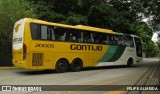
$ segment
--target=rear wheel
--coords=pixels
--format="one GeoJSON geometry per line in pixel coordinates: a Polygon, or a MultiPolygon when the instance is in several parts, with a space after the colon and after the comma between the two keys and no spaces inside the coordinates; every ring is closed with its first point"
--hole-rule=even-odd
{"type": "Polygon", "coordinates": [[[68,64],[67,60],[63,59],[61,59],[57,61],[56,66],[56,72],[61,73],[66,72],[68,69],[68,64]]]}
{"type": "Polygon", "coordinates": [[[74,59],[70,65],[70,70],[74,72],[79,71],[82,69],[83,65],[82,60],[78,59],[74,59]]]}
{"type": "Polygon", "coordinates": [[[129,58],[127,62],[127,66],[130,67],[133,63],[133,59],[131,58],[129,58]]]}

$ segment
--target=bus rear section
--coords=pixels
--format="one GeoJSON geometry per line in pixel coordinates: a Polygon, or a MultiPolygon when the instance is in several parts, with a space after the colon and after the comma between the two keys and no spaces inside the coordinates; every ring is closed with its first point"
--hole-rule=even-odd
{"type": "Polygon", "coordinates": [[[27,19],[22,19],[18,21],[17,21],[14,26],[13,33],[12,46],[13,44],[12,49],[12,57],[13,55],[12,59],[12,63],[16,66],[24,68],[26,67],[26,63],[25,63],[27,48],[26,44],[24,42],[24,34],[25,20],[27,19]]]}

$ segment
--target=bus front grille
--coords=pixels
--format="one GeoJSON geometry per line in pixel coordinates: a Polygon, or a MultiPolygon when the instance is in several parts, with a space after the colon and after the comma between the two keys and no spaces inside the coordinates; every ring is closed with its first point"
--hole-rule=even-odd
{"type": "Polygon", "coordinates": [[[33,53],[32,56],[32,66],[43,66],[43,53],[33,53]]]}

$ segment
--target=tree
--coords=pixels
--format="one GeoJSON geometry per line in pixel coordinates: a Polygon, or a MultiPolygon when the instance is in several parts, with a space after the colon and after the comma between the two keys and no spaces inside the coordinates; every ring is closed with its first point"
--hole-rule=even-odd
{"type": "Polygon", "coordinates": [[[0,3],[0,45],[1,43],[0,48],[0,65],[5,65],[9,64],[11,65],[12,48],[12,35],[14,24],[17,21],[22,18],[27,17],[31,17],[33,18],[37,16],[33,13],[32,8],[30,3],[24,1],[22,2],[18,0],[1,0],[0,3]]]}
{"type": "Polygon", "coordinates": [[[115,31],[116,31],[116,28],[115,28],[117,24],[115,23],[117,19],[117,12],[113,7],[106,3],[106,4],[104,3],[102,3],[98,5],[93,5],[90,9],[88,15],[88,24],[91,26],[104,28],[111,29],[115,31]]]}
{"type": "MultiPolygon", "coordinates": [[[[146,24],[140,24],[142,19],[143,19],[143,15],[139,15],[147,12],[143,11],[145,7],[145,1],[141,0],[63,0],[63,2],[59,0],[26,0],[35,4],[34,12],[37,14],[39,19],[45,20],[53,22],[63,23],[75,25],[78,24],[86,25],[103,28],[110,29],[114,31],[115,32],[120,32],[129,34],[142,35],[148,34],[149,33],[147,32],[152,32],[152,29],[146,24]],[[149,28],[149,30],[145,29],[143,28],[149,28]]],[[[151,37],[152,35],[149,34],[151,37]]]]}

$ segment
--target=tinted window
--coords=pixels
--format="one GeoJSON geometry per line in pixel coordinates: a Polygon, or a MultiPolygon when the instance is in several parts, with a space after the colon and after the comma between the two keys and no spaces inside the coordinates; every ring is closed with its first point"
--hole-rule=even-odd
{"type": "Polygon", "coordinates": [[[83,33],[79,30],[73,29],[69,29],[69,41],[72,42],[83,42],[83,38],[82,35],[83,33]]]}
{"type": "MultiPolygon", "coordinates": [[[[61,41],[76,42],[87,43],[104,44],[112,45],[125,46],[133,47],[134,45],[133,38],[130,36],[118,35],[102,33],[98,32],[94,32],[81,30],[69,28],[58,27],[52,26],[43,25],[39,24],[31,23],[30,26],[31,27],[31,31],[32,39],[37,40],[50,40],[61,41]]],[[[137,45],[141,42],[135,39],[135,41],[137,45]]]]}
{"type": "Polygon", "coordinates": [[[46,37],[50,35],[47,35],[47,26],[41,25],[41,39],[47,39],[45,40],[49,39],[46,37]]]}
{"type": "Polygon", "coordinates": [[[68,29],[64,28],[55,27],[54,30],[55,40],[60,41],[66,41],[66,36],[68,29]]]}
{"type": "Polygon", "coordinates": [[[134,47],[134,45],[133,38],[130,36],[125,36],[124,40],[125,39],[124,41],[125,45],[130,47],[134,47]]]}
{"type": "Polygon", "coordinates": [[[32,23],[30,24],[31,30],[32,39],[40,39],[41,35],[40,31],[41,33],[40,29],[40,25],[38,24],[32,23]]]}
{"type": "Polygon", "coordinates": [[[93,43],[100,43],[101,37],[102,36],[98,33],[92,33],[93,41],[93,43]]]}
{"type": "Polygon", "coordinates": [[[109,35],[104,33],[92,33],[93,37],[93,39],[94,43],[99,44],[109,44],[109,35]]]}
{"type": "Polygon", "coordinates": [[[93,43],[94,42],[93,38],[91,34],[91,32],[83,32],[83,42],[88,43],[93,43]]]}
{"type": "Polygon", "coordinates": [[[107,34],[101,34],[101,38],[100,43],[106,44],[110,44],[109,35],[107,34]]]}

